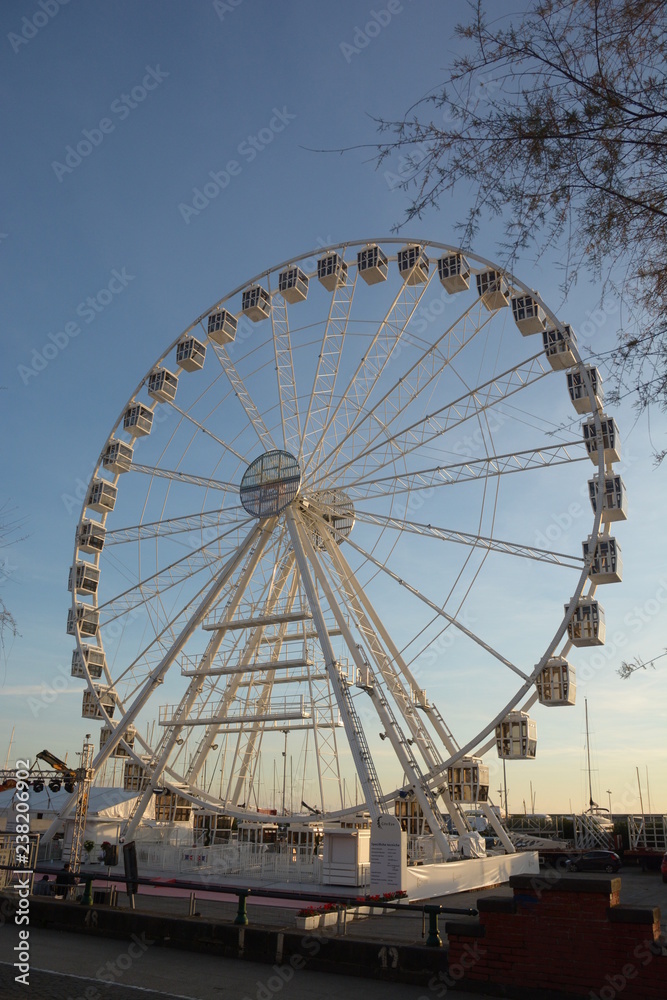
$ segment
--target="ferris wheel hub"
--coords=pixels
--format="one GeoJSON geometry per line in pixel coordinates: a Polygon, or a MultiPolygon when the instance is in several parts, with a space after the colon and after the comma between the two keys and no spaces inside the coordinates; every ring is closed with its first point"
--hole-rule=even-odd
{"type": "Polygon", "coordinates": [[[277,515],[292,503],[299,493],[301,482],[301,471],[297,459],[287,451],[277,449],[262,454],[249,465],[242,478],[239,491],[241,504],[248,513],[260,519],[277,515]]]}

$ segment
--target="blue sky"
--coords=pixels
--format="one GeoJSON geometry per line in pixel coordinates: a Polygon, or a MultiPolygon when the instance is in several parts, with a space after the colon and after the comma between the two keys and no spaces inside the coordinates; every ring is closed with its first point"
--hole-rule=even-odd
{"type": "MultiPolygon", "coordinates": [[[[23,519],[22,540],[5,551],[2,595],[17,619],[21,636],[9,644],[0,672],[3,758],[13,724],[17,727],[11,756],[31,756],[44,746],[61,755],[76,752],[90,724],[80,718],[80,682],[69,679],[72,639],[64,633],[69,599],[66,586],[81,498],[110,429],[141,378],[182,329],[213,303],[263,269],[325,244],[387,234],[401,219],[407,200],[392,182],[401,165],[395,157],[376,171],[370,148],[325,155],[312,150],[373,144],[376,116],[396,117],[437,84],[457,44],[452,31],[461,6],[425,0],[367,7],[360,3],[178,2],[8,2],[0,10],[4,193],[0,213],[0,263],[3,273],[3,470],[1,500],[23,519]]],[[[630,499],[630,519],[617,530],[623,548],[625,581],[604,591],[609,642],[600,651],[578,650],[571,657],[579,670],[578,705],[564,713],[537,709],[540,755],[534,765],[509,765],[510,807],[519,810],[532,782],[538,811],[584,805],[583,697],[589,697],[597,800],[620,810],[637,809],[635,767],[649,772],[653,809],[667,810],[667,780],[665,660],[623,682],[615,673],[623,659],[653,657],[663,651],[667,602],[667,548],[662,520],[665,468],[653,469],[652,446],[664,448],[665,420],[654,416],[650,429],[628,406],[614,412],[623,437],[622,470],[630,499]]],[[[538,265],[528,258],[517,274],[580,332],[580,344],[599,350],[612,344],[619,313],[610,299],[599,309],[599,291],[582,278],[562,308],[556,258],[547,256],[538,265]]],[[[541,537],[575,552],[591,524],[589,503],[577,486],[570,501],[536,495],[527,544],[541,546],[541,537]]],[[[410,226],[409,236],[456,244],[454,224],[466,199],[466,191],[410,226]]],[[[538,598],[554,629],[569,594],[545,586],[538,598]]],[[[487,704],[463,693],[456,710],[469,725],[487,722],[487,704]]],[[[477,254],[494,259],[496,231],[491,223],[476,242],[477,254]]],[[[521,656],[524,607],[518,607],[511,649],[521,656]]]]}

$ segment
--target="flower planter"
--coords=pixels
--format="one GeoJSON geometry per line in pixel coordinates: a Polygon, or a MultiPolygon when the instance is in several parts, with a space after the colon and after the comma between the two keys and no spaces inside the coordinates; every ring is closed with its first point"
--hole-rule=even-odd
{"type": "Polygon", "coordinates": [[[317,914],[312,916],[296,916],[296,925],[297,929],[308,930],[314,929],[320,926],[321,914],[317,914]]]}
{"type": "Polygon", "coordinates": [[[338,911],[330,911],[322,914],[321,917],[320,926],[330,926],[338,923],[338,911]]]}

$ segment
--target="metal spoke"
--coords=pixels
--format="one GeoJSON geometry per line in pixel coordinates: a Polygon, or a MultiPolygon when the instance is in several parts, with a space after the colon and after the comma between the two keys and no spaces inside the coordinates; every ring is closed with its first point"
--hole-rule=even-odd
{"type": "MultiPolygon", "coordinates": [[[[405,283],[398,292],[366,351],[328,420],[322,433],[323,440],[332,429],[337,442],[327,456],[327,471],[347,439],[358,414],[364,407],[398,344],[403,333],[428,286],[428,281],[422,285],[410,285],[405,283]]],[[[314,479],[324,460],[311,470],[311,478],[314,479]]]]}
{"type": "Polygon", "coordinates": [[[357,520],[383,527],[390,527],[400,532],[405,531],[415,534],[444,541],[456,542],[473,547],[545,562],[577,569],[581,569],[583,557],[546,550],[526,545],[454,530],[392,517],[356,511],[357,520]]]}
{"type": "Polygon", "coordinates": [[[354,278],[348,276],[345,284],[337,285],[333,292],[327,321],[318,358],[318,362],[309,404],[304,424],[302,448],[303,454],[308,456],[303,472],[307,473],[309,467],[319,462],[325,440],[325,427],[331,410],[337,378],[346,337],[348,322],[358,275],[355,269],[354,278]],[[308,448],[311,437],[317,441],[309,455],[308,448]]]}
{"type": "Polygon", "coordinates": [[[238,484],[216,480],[207,477],[179,471],[175,470],[169,470],[158,467],[142,465],[133,463],[131,471],[137,472],[149,475],[156,478],[162,478],[185,483],[234,493],[238,494],[238,484]]]}
{"type": "Polygon", "coordinates": [[[379,560],[357,544],[349,536],[344,540],[363,557],[375,566],[440,616],[446,620],[484,649],[511,670],[526,680],[529,677],[514,664],[469,629],[462,623],[424,595],[415,587],[399,576],[379,560]]]}
{"type": "MultiPolygon", "coordinates": [[[[501,403],[530,384],[534,384],[548,374],[541,359],[543,355],[537,354],[522,364],[507,370],[500,375],[483,383],[450,403],[398,430],[379,443],[367,448],[354,458],[331,472],[332,476],[339,477],[346,468],[362,463],[371,456],[379,468],[395,460],[398,454],[402,458],[463,424],[473,417],[485,412],[501,403]]],[[[355,482],[364,477],[359,475],[355,482]]]]}
{"type": "Polygon", "coordinates": [[[213,342],[212,346],[223,370],[250,423],[257,434],[258,438],[265,450],[271,450],[277,448],[268,430],[260,413],[228,353],[226,347],[220,346],[213,342]]]}
{"type": "MultiPolygon", "coordinates": [[[[491,320],[491,315],[476,301],[448,327],[394,383],[371,408],[361,410],[346,438],[356,436],[366,422],[373,417],[380,428],[372,435],[368,426],[363,447],[371,446],[379,437],[387,438],[389,426],[408,409],[414,406],[421,393],[425,391],[472,341],[491,320]]],[[[340,449],[340,445],[333,453],[325,467],[325,471],[333,462],[340,449]]]]}
{"type": "Polygon", "coordinates": [[[580,440],[569,443],[463,461],[443,466],[438,466],[405,474],[397,473],[375,479],[360,480],[354,485],[345,485],[345,491],[354,499],[383,497],[467,481],[545,468],[557,465],[587,460],[587,455],[580,440]],[[578,448],[579,454],[573,453],[578,448]]]}
{"type": "Polygon", "coordinates": [[[302,444],[299,411],[286,300],[281,295],[274,293],[270,310],[275,358],[284,446],[287,451],[300,458],[302,444]]]}
{"type": "Polygon", "coordinates": [[[243,507],[239,505],[225,510],[217,509],[156,521],[106,531],[105,542],[106,546],[167,536],[171,537],[181,534],[199,531],[210,527],[219,528],[223,526],[225,520],[236,519],[236,525],[240,528],[248,525],[251,519],[243,507]]]}

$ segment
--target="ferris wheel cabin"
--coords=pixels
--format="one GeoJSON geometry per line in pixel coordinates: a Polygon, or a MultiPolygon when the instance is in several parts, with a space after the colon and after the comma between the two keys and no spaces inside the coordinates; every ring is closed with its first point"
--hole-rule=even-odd
{"type": "Polygon", "coordinates": [[[165,368],[157,367],[149,374],[147,390],[149,395],[158,402],[173,402],[176,395],[178,384],[178,375],[174,374],[165,368]]]}
{"type": "Polygon", "coordinates": [[[82,718],[101,720],[105,718],[104,711],[110,719],[113,716],[117,702],[117,696],[114,690],[110,688],[93,685],[93,690],[87,689],[83,692],[82,709],[82,718]]]}
{"type": "Polygon", "coordinates": [[[134,437],[144,436],[150,434],[152,427],[153,417],[153,413],[151,409],[139,403],[135,403],[127,408],[123,416],[123,427],[128,433],[134,437]]]}
{"type": "Polygon", "coordinates": [[[512,310],[515,322],[520,332],[525,336],[544,332],[546,324],[545,320],[544,311],[540,305],[529,295],[522,295],[511,299],[512,310]]]}
{"type": "Polygon", "coordinates": [[[120,474],[128,471],[131,469],[133,454],[133,444],[111,438],[104,452],[102,461],[104,468],[111,472],[120,474]]]}
{"type": "Polygon", "coordinates": [[[515,760],[535,758],[537,745],[536,722],[525,713],[520,711],[512,711],[495,727],[496,745],[499,758],[515,760]]]}
{"type": "Polygon", "coordinates": [[[404,281],[409,285],[424,284],[428,278],[429,270],[429,259],[422,247],[416,244],[405,245],[398,253],[397,258],[399,272],[404,281]]]}
{"type": "Polygon", "coordinates": [[[564,325],[563,329],[553,328],[545,329],[542,334],[545,354],[553,370],[563,370],[571,367],[577,364],[573,349],[576,344],[576,337],[570,325],[564,325]]]}
{"type": "MultiPolygon", "coordinates": [[[[129,757],[129,750],[133,750],[136,735],[136,731],[135,727],[130,725],[125,730],[121,739],[127,744],[127,748],[122,742],[118,742],[111,753],[111,757],[121,758],[125,758],[129,757]]],[[[114,732],[113,728],[109,726],[103,726],[100,732],[99,749],[101,750],[110,739],[114,732]]]]}
{"type": "Polygon", "coordinates": [[[502,274],[495,270],[487,270],[476,275],[477,291],[483,305],[490,311],[495,311],[508,305],[510,297],[510,291],[502,274]]]}
{"type": "Polygon", "coordinates": [[[207,334],[209,339],[222,346],[235,340],[237,329],[237,320],[235,316],[222,308],[218,308],[208,316],[208,323],[207,334]]]}
{"type": "Polygon", "coordinates": [[[267,318],[270,313],[270,298],[268,292],[262,287],[258,285],[253,285],[245,290],[242,295],[242,311],[252,322],[259,322],[267,318]]]}
{"type": "Polygon", "coordinates": [[[603,523],[625,520],[627,519],[627,499],[625,487],[620,475],[605,476],[603,480],[603,487],[600,491],[600,477],[596,474],[592,479],[588,480],[589,496],[593,510],[596,514],[601,496],[602,510],[601,519],[603,523]]]}
{"type": "MultiPolygon", "coordinates": [[[[604,645],[606,633],[604,610],[598,602],[589,598],[581,598],[574,610],[567,627],[569,639],[574,646],[581,647],[604,645]]],[[[567,604],[564,609],[567,611],[567,604]]]]}
{"type": "Polygon", "coordinates": [[[613,537],[600,535],[595,539],[589,537],[587,541],[583,542],[583,555],[585,561],[590,561],[589,575],[592,582],[598,584],[621,582],[622,578],[622,562],[620,546],[613,537]]]}
{"type": "Polygon", "coordinates": [[[536,687],[540,704],[547,706],[567,706],[574,705],[576,700],[576,675],[574,667],[563,657],[553,657],[548,660],[545,666],[536,679],[536,687]]]}
{"type": "Polygon", "coordinates": [[[576,412],[581,414],[591,412],[593,408],[589,395],[584,372],[589,376],[594,395],[596,407],[601,408],[603,404],[604,394],[602,380],[596,367],[585,365],[580,368],[567,373],[567,382],[569,395],[576,412]]]}
{"type": "Polygon", "coordinates": [[[449,794],[452,801],[469,803],[488,800],[489,786],[489,767],[482,763],[481,759],[473,757],[464,757],[455,764],[447,768],[447,778],[449,794]]]}
{"type": "Polygon", "coordinates": [[[84,645],[81,650],[77,649],[73,651],[71,665],[71,676],[86,679],[89,673],[91,678],[96,679],[100,678],[106,664],[106,660],[104,651],[101,647],[90,645],[84,645]],[[88,674],[86,672],[87,666],[88,674]]]}
{"type": "Polygon", "coordinates": [[[452,294],[469,289],[470,276],[471,272],[469,264],[465,256],[459,253],[455,253],[441,256],[438,260],[438,271],[440,282],[448,293],[452,294]]]}
{"type": "Polygon", "coordinates": [[[76,536],[76,542],[79,548],[83,551],[92,554],[103,551],[106,532],[105,528],[99,522],[83,519],[77,529],[76,536]]]}
{"type": "Polygon", "coordinates": [[[176,346],[176,364],[181,368],[189,372],[201,370],[204,366],[206,354],[206,345],[193,336],[189,336],[182,339],[176,346]]]}
{"type": "Polygon", "coordinates": [[[77,626],[82,636],[87,637],[93,637],[97,636],[99,624],[99,612],[94,608],[88,605],[77,603],[75,609],[71,608],[68,611],[67,624],[67,634],[73,635],[77,635],[77,626]]]}
{"type": "Polygon", "coordinates": [[[373,285],[386,280],[388,273],[388,258],[377,244],[370,244],[362,250],[357,253],[357,259],[358,273],[368,285],[373,285]]]}
{"type": "Polygon", "coordinates": [[[77,594],[95,594],[98,588],[100,575],[99,569],[94,565],[83,560],[77,562],[75,566],[70,568],[68,582],[68,591],[72,593],[73,584],[77,594]]]}
{"type": "MultiPolygon", "coordinates": [[[[605,463],[619,462],[620,458],[620,437],[614,419],[602,414],[601,419],[602,443],[605,463]]],[[[599,444],[595,424],[595,418],[585,421],[582,427],[584,441],[589,457],[593,463],[598,463],[598,448],[599,444]]]]}
{"type": "Polygon", "coordinates": [[[347,285],[348,275],[348,271],[347,264],[344,262],[339,254],[334,252],[324,256],[317,261],[317,271],[318,279],[323,286],[329,291],[333,292],[337,288],[347,285]]]}
{"type": "Polygon", "coordinates": [[[281,271],[278,278],[278,288],[279,292],[286,301],[292,304],[305,300],[308,292],[308,278],[304,272],[298,267],[294,266],[281,271]]]}
{"type": "Polygon", "coordinates": [[[87,495],[85,506],[90,509],[103,514],[114,510],[117,494],[117,488],[113,485],[105,480],[99,479],[93,479],[90,485],[89,491],[87,495]]]}

